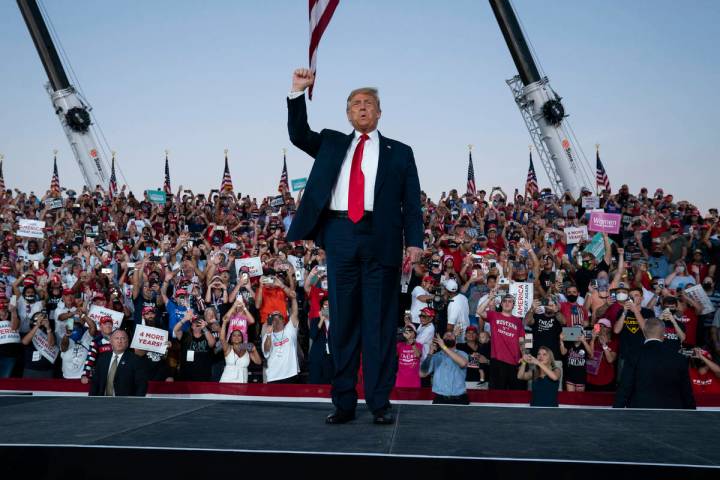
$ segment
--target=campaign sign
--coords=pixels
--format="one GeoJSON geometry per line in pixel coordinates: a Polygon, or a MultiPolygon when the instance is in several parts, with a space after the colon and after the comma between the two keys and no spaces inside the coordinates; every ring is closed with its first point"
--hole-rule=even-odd
{"type": "Polygon", "coordinates": [[[282,196],[275,196],[270,202],[270,206],[274,208],[277,208],[282,206],[285,204],[284,197],[282,196]]]}
{"type": "Polygon", "coordinates": [[[590,215],[588,226],[589,231],[599,232],[611,234],[618,234],[621,224],[621,215],[619,214],[608,213],[593,211],[590,215]]]}
{"type": "Polygon", "coordinates": [[[21,218],[19,221],[19,226],[17,232],[16,232],[18,236],[34,238],[44,238],[44,234],[45,222],[43,221],[34,220],[21,218]]]}
{"type": "Polygon", "coordinates": [[[576,244],[583,240],[586,240],[588,237],[588,231],[586,225],[581,227],[567,227],[563,230],[566,236],[566,242],[569,246],[569,244],[576,244]]]}
{"type": "Polygon", "coordinates": [[[134,349],[139,349],[164,355],[167,351],[168,333],[166,330],[142,325],[136,325],[135,332],[130,347],[134,349]]]}
{"type": "Polygon", "coordinates": [[[524,317],[530,309],[533,301],[533,284],[524,282],[515,282],[510,284],[509,289],[509,294],[514,296],[515,300],[514,309],[513,307],[512,315],[520,317],[524,317]]]}
{"type": "Polygon", "coordinates": [[[715,311],[715,308],[708,296],[701,285],[695,285],[684,290],[684,294],[691,299],[701,304],[703,308],[701,315],[709,314],[715,311]]]}
{"type": "Polygon", "coordinates": [[[54,363],[56,359],[60,352],[60,349],[57,345],[53,346],[49,345],[48,335],[42,330],[37,330],[32,340],[32,342],[36,350],[51,363],[54,363]]]}
{"type": "Polygon", "coordinates": [[[600,205],[600,198],[596,196],[589,196],[585,197],[582,197],[581,201],[583,202],[581,204],[583,208],[588,209],[598,209],[600,205]]]}
{"type": "Polygon", "coordinates": [[[304,178],[300,178],[291,180],[292,191],[294,192],[302,189],[305,188],[307,182],[307,178],[305,176],[304,178]]]}
{"type": "Polygon", "coordinates": [[[62,208],[64,206],[62,198],[49,198],[45,200],[46,209],[50,210],[54,210],[62,208]]]}
{"type": "Polygon", "coordinates": [[[20,336],[18,332],[11,329],[9,321],[0,321],[0,345],[5,344],[16,343],[20,343],[20,336]]]}
{"type": "Polygon", "coordinates": [[[93,319],[99,329],[100,325],[100,319],[104,316],[110,316],[113,320],[113,329],[118,329],[122,322],[124,316],[124,312],[119,312],[100,306],[94,305],[89,309],[88,315],[93,319]]]}
{"type": "Polygon", "coordinates": [[[149,202],[155,203],[161,205],[166,205],[167,196],[165,192],[161,190],[146,190],[149,202]]]}
{"type": "Polygon", "coordinates": [[[249,270],[249,276],[252,277],[262,276],[263,273],[262,264],[260,257],[249,257],[251,258],[236,259],[235,264],[236,272],[239,277],[240,273],[240,269],[243,267],[247,267],[249,270]]]}
{"type": "Polygon", "coordinates": [[[591,254],[599,261],[604,258],[605,253],[605,249],[604,240],[601,234],[596,233],[590,242],[583,251],[591,254]]]}

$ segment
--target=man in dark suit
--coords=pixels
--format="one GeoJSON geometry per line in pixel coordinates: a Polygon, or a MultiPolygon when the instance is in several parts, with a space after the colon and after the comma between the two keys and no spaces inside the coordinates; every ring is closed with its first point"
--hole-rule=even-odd
{"type": "Polygon", "coordinates": [[[345,423],[355,418],[357,399],[356,386],[361,350],[365,398],[376,424],[392,424],[395,420],[390,412],[389,395],[395,382],[398,303],[403,245],[412,262],[418,261],[422,250],[423,234],[419,180],[412,150],[409,146],[381,135],[376,129],[381,113],[377,90],[368,87],[355,90],[348,96],[346,114],[354,130],[349,134],[327,129],[318,133],[310,130],[303,91],[314,83],[314,76],[308,68],[294,71],[292,91],[288,98],[288,130],[292,143],[315,159],[301,202],[287,234],[287,241],[310,239],[326,251],[330,309],[329,341],[335,369],[332,385],[332,399],[336,409],[325,421],[332,424],[345,423]]]}
{"type": "Polygon", "coordinates": [[[145,396],[147,391],[147,381],[144,360],[128,349],[128,334],[122,330],[116,330],[110,337],[112,351],[102,353],[97,359],[89,393],[90,396],[145,396]]]}
{"type": "Polygon", "coordinates": [[[646,339],[644,344],[637,354],[631,357],[623,370],[620,384],[615,398],[614,407],[678,409],[695,409],[695,402],[692,391],[688,368],[688,360],[675,349],[664,343],[665,326],[661,319],[651,318],[646,320],[643,330],[646,339]]]}

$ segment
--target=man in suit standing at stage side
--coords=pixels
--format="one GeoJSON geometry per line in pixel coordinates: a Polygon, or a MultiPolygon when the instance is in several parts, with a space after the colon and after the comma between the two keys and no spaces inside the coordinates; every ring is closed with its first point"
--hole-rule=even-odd
{"type": "Polygon", "coordinates": [[[145,396],[147,391],[147,378],[144,364],[144,360],[128,349],[128,334],[122,330],[115,330],[110,337],[112,351],[102,353],[97,359],[89,393],[90,396],[145,396]]]}
{"type": "Polygon", "coordinates": [[[643,331],[646,339],[644,344],[637,354],[628,360],[628,364],[624,367],[619,387],[615,398],[614,407],[677,409],[696,409],[688,369],[688,359],[664,342],[665,327],[663,322],[656,318],[651,318],[646,321],[643,331]]]}
{"type": "Polygon", "coordinates": [[[349,95],[346,107],[347,117],[354,130],[349,134],[327,129],[317,133],[308,126],[304,90],[314,83],[314,75],[309,69],[296,69],[293,75],[292,90],[288,98],[288,130],[292,143],[315,159],[302,199],[287,235],[287,240],[311,239],[326,251],[331,323],[329,337],[335,372],[332,382],[332,399],[336,409],[325,421],[331,424],[345,423],[355,418],[357,374],[362,351],[364,389],[366,402],[376,424],[392,424],[395,420],[390,412],[389,396],[395,382],[397,364],[396,351],[400,266],[403,259],[403,249],[412,262],[417,262],[422,252],[423,233],[419,181],[412,148],[382,135],[376,130],[381,111],[378,90],[371,88],[356,89],[349,95]]]}

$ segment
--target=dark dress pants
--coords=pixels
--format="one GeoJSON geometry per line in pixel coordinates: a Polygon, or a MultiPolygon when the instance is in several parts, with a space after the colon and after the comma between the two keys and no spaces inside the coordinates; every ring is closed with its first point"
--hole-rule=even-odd
{"type": "Polygon", "coordinates": [[[357,377],[362,351],[363,377],[365,398],[369,410],[373,412],[388,407],[390,394],[395,382],[397,367],[396,341],[400,271],[399,267],[382,266],[374,256],[372,245],[372,217],[365,216],[357,225],[348,219],[336,218],[326,218],[323,227],[323,237],[326,254],[330,310],[329,340],[335,370],[332,383],[332,400],[337,409],[354,413],[357,403],[357,377]]]}

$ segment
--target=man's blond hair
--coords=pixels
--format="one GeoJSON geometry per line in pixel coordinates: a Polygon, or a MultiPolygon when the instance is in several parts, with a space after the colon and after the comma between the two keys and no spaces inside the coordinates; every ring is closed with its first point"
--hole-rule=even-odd
{"type": "Polygon", "coordinates": [[[347,106],[346,108],[348,112],[350,109],[350,104],[353,97],[359,94],[367,94],[372,96],[375,100],[377,107],[378,111],[381,111],[380,104],[379,93],[377,88],[371,87],[361,87],[351,91],[347,99],[347,106]]]}

